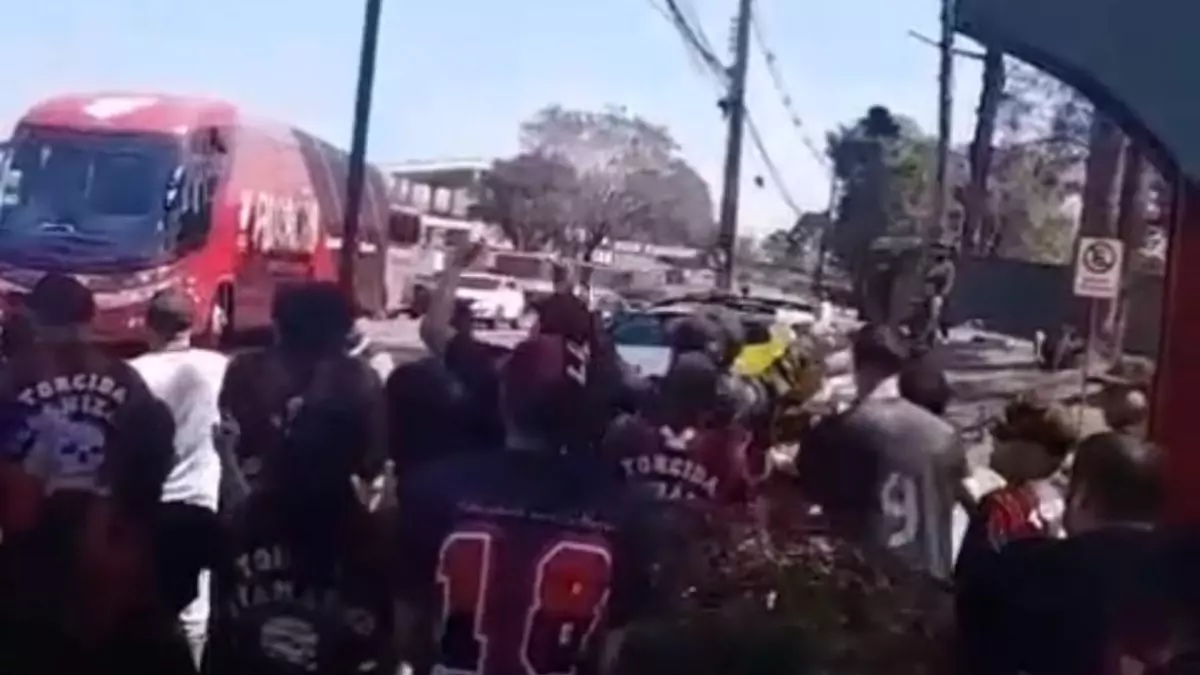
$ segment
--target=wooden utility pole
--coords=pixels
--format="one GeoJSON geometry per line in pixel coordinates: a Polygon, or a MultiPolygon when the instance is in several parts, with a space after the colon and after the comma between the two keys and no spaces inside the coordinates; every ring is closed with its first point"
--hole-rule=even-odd
{"type": "Polygon", "coordinates": [[[352,144],[349,163],[341,249],[339,281],[343,289],[353,302],[357,297],[355,276],[358,245],[359,222],[364,191],[365,167],[365,157],[370,115],[382,0],[366,0],[355,107],[352,144]]]}
{"type": "Polygon", "coordinates": [[[947,218],[952,192],[950,177],[950,153],[952,126],[954,47],[954,0],[941,0],[938,87],[939,92],[937,157],[935,183],[936,187],[933,203],[933,220],[925,238],[928,243],[940,241],[947,235],[947,218]]]}
{"type": "Polygon", "coordinates": [[[745,119],[745,100],[752,4],[752,0],[739,0],[739,9],[734,31],[734,61],[729,70],[730,81],[729,90],[724,102],[728,124],[726,152],[723,175],[723,186],[719,217],[719,234],[718,245],[723,255],[718,273],[719,288],[732,291],[734,279],[734,257],[737,235],[741,164],[745,119]]]}

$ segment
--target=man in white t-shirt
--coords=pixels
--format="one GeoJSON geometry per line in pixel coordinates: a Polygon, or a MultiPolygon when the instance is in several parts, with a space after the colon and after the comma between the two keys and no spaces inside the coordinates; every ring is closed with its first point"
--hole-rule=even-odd
{"type": "MultiPolygon", "coordinates": [[[[174,446],[175,460],[163,489],[163,502],[180,502],[217,511],[221,477],[221,463],[215,447],[213,430],[220,422],[218,396],[229,359],[221,353],[192,346],[191,338],[194,313],[191,300],[177,290],[165,289],[152,298],[145,317],[151,351],[132,360],[131,364],[140,374],[153,394],[165,402],[172,411],[176,426],[174,446]]],[[[204,649],[209,613],[208,572],[199,577],[196,600],[181,613],[180,620],[198,664],[204,649]]]]}

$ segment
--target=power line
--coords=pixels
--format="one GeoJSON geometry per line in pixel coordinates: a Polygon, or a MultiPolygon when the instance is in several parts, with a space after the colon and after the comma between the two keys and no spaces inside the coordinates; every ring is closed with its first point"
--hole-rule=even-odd
{"type": "MultiPolygon", "coordinates": [[[[707,67],[709,77],[718,95],[724,97],[726,93],[728,70],[716,55],[693,13],[678,0],[665,0],[666,8],[652,0],[648,0],[649,4],[675,27],[683,39],[685,47],[694,61],[698,61],[707,67]]],[[[762,135],[748,107],[743,104],[745,109],[746,123],[752,143],[764,166],[773,186],[787,206],[799,216],[803,212],[791,194],[780,170],[768,151],[762,135]]]]}
{"type": "Polygon", "coordinates": [[[747,109],[746,122],[753,143],[758,152],[770,178],[781,198],[790,209],[798,216],[802,215],[804,211],[799,207],[787,188],[781,172],[770,156],[766,149],[764,140],[753,118],[747,109]]]}
{"type": "Polygon", "coordinates": [[[703,29],[702,23],[693,3],[689,0],[672,0],[671,3],[674,7],[677,15],[681,16],[691,25],[701,44],[711,53],[717,53],[712,43],[708,38],[703,29]]]}
{"type": "Polygon", "coordinates": [[[756,13],[752,21],[752,31],[754,40],[763,56],[766,67],[774,88],[787,115],[801,142],[817,163],[827,170],[831,169],[828,158],[805,131],[803,120],[796,110],[794,100],[790,94],[780,69],[776,53],[768,46],[762,24],[761,13],[756,13]]]}
{"type": "Polygon", "coordinates": [[[683,39],[691,54],[699,59],[706,67],[723,80],[727,77],[727,67],[715,54],[708,39],[698,27],[692,23],[681,8],[677,0],[665,0],[667,12],[673,24],[683,39]]]}

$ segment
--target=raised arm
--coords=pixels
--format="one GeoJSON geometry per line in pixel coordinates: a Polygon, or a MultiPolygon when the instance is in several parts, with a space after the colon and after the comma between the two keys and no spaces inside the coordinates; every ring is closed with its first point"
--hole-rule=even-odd
{"type": "Polygon", "coordinates": [[[431,352],[440,356],[444,354],[455,333],[452,323],[456,293],[462,272],[479,259],[486,250],[486,245],[483,241],[475,240],[453,251],[449,257],[430,300],[429,308],[420,325],[420,335],[425,345],[431,352]]]}

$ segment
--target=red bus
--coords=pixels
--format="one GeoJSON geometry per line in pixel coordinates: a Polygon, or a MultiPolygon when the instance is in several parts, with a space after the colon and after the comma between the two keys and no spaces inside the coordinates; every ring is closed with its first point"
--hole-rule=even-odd
{"type": "MultiPolygon", "coordinates": [[[[197,304],[197,333],[214,340],[269,326],[269,309],[275,288],[291,280],[336,279],[349,158],[345,152],[299,129],[251,119],[233,105],[216,100],[153,94],[105,93],[60,96],[35,105],[17,123],[0,167],[0,297],[12,302],[47,271],[72,273],[95,292],[97,301],[96,339],[106,342],[140,341],[145,304],[158,289],[175,286],[184,290],[197,304]]],[[[355,285],[359,306],[365,313],[383,312],[386,301],[386,268],[390,223],[383,174],[368,166],[361,219],[355,285]]]]}

